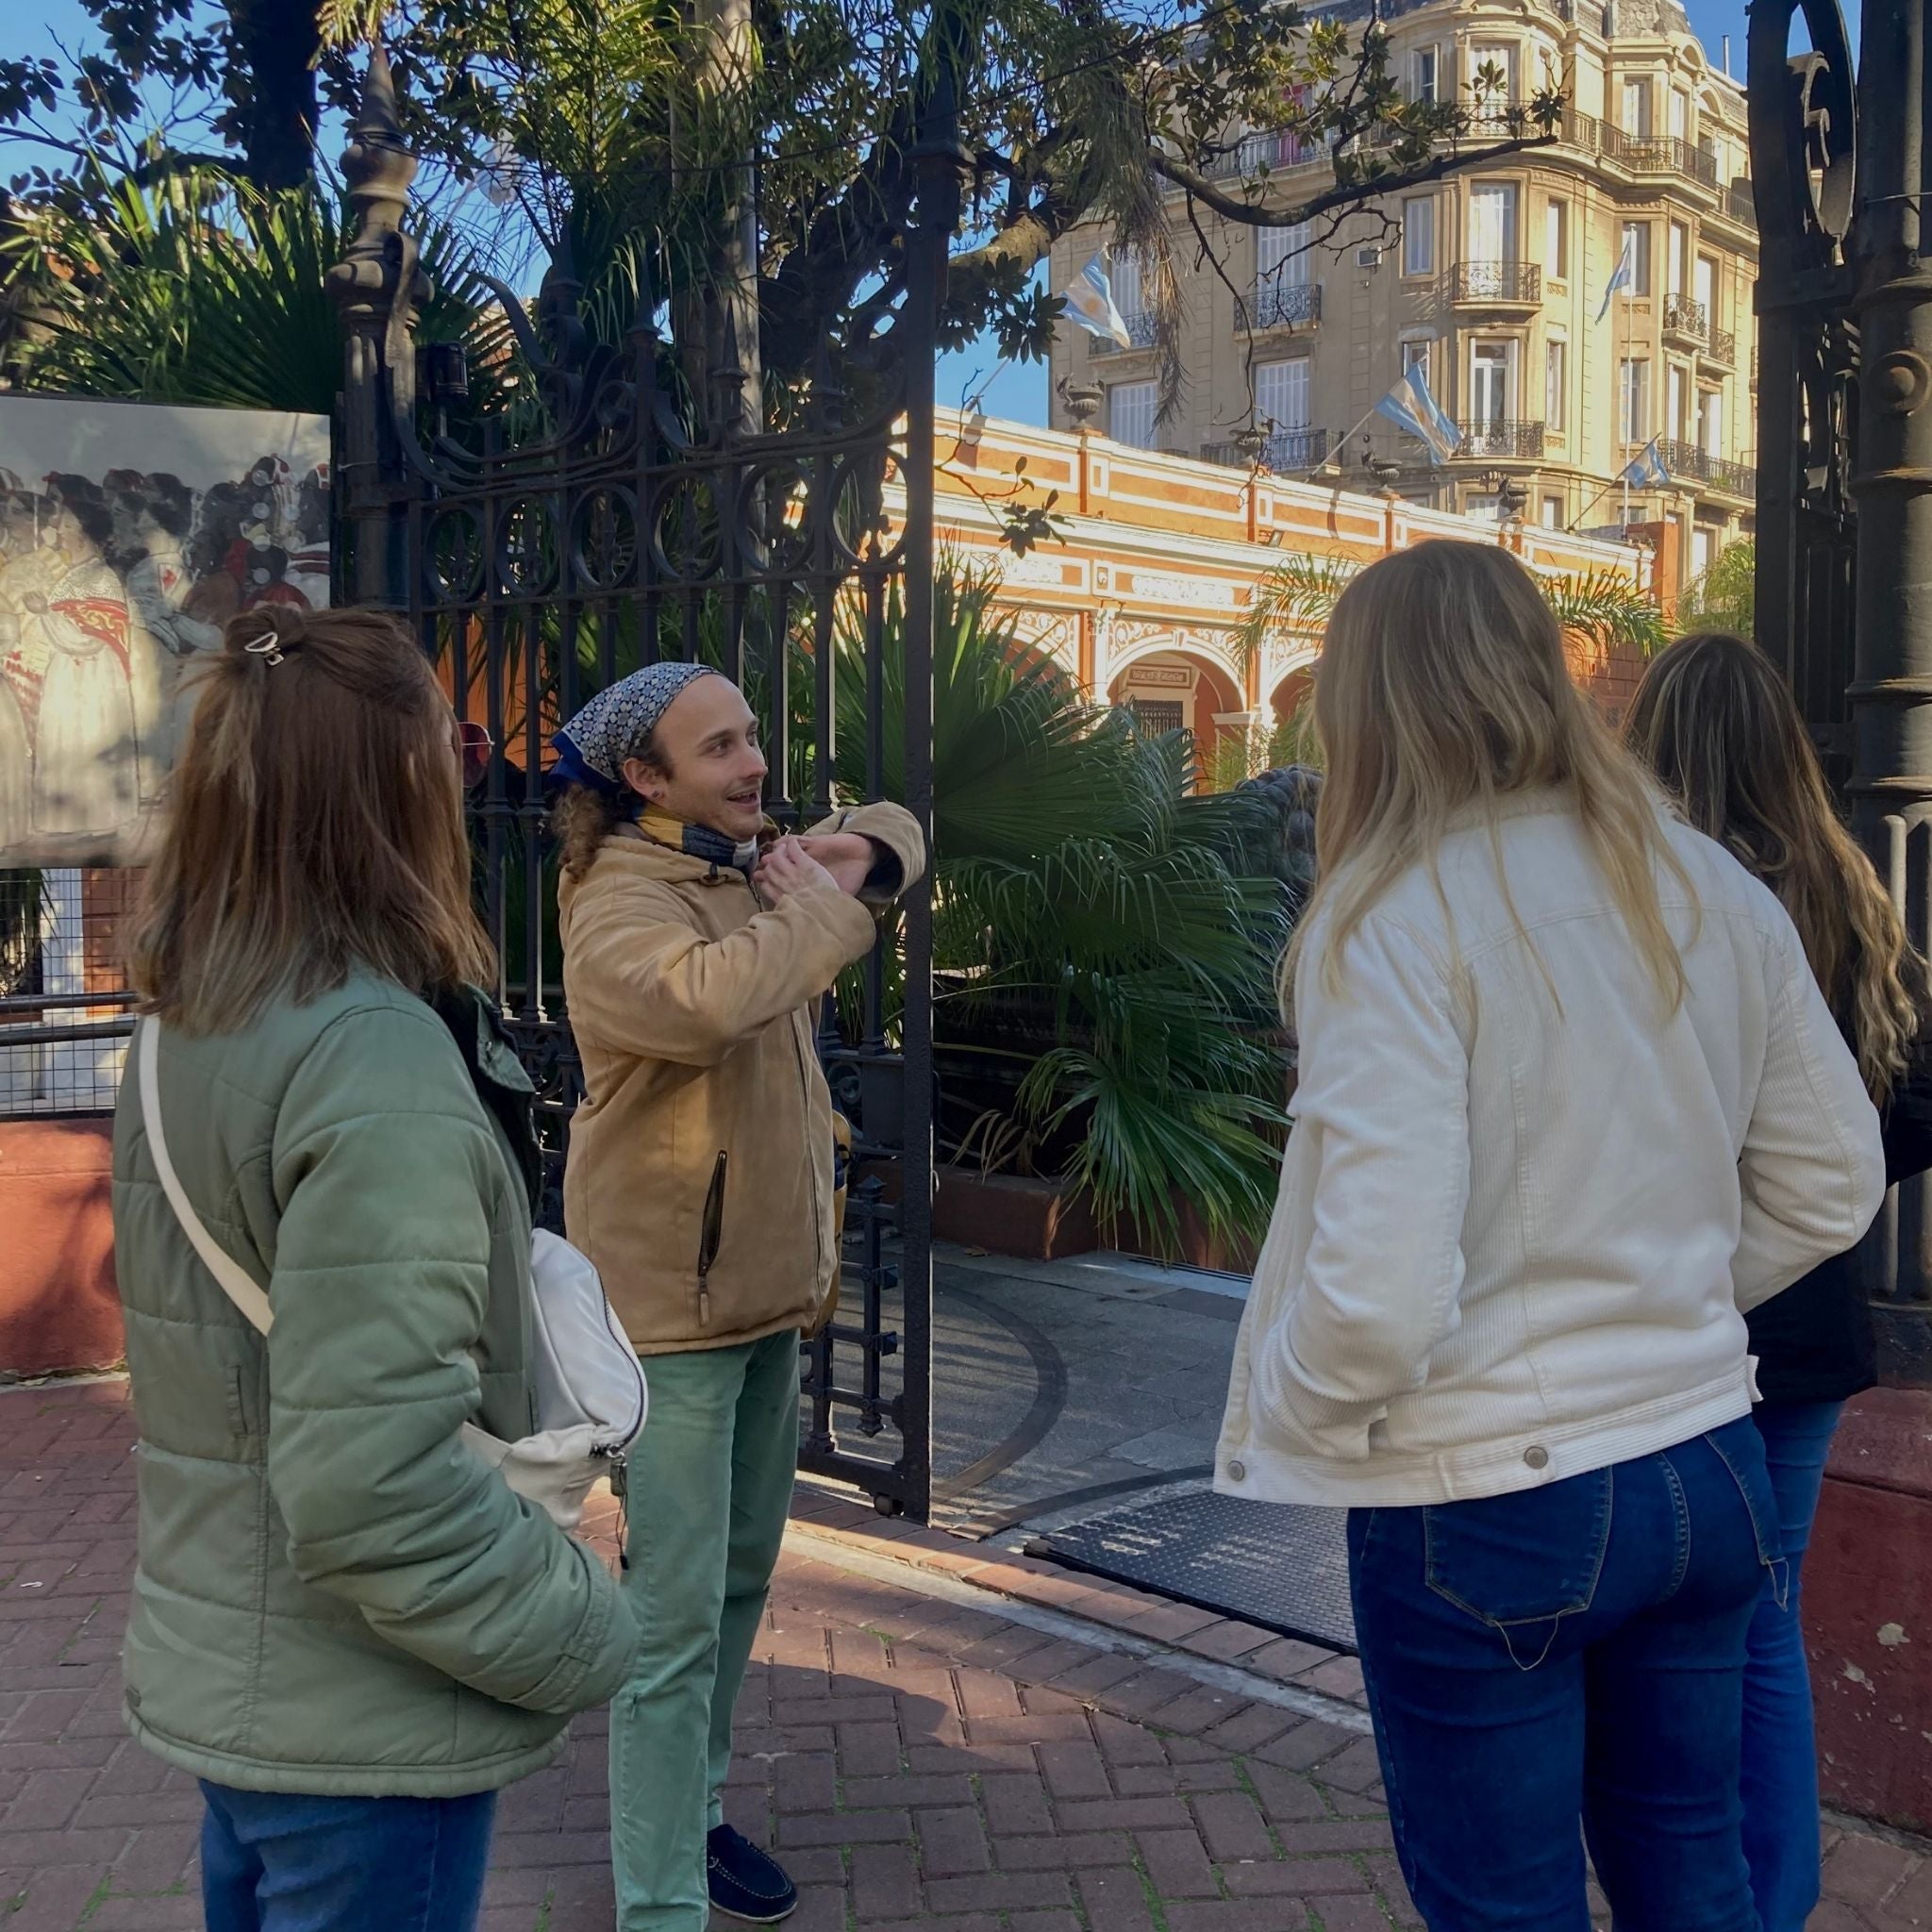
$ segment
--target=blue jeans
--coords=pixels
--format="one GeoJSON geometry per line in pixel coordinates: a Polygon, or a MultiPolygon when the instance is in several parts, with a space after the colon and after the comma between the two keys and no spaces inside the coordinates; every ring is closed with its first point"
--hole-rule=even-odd
{"type": "Polygon", "coordinates": [[[203,1893],[207,1932],[470,1932],[477,1921],[496,1805],[493,1791],[458,1799],[323,1797],[242,1791],[203,1781],[206,1807],[202,1837],[203,1893]]]}
{"type": "Polygon", "coordinates": [[[1431,1932],[1589,1932],[1584,1837],[1621,1932],[1758,1932],[1741,1844],[1739,1771],[1746,1631],[1767,1575],[1782,1576],[1775,1512],[1757,1431],[1743,1418],[1666,1452],[1515,1493],[1441,1506],[1352,1510],[1347,1536],[1357,1635],[1398,1854],[1414,1901],[1431,1932]]]}
{"type": "Polygon", "coordinates": [[[1790,1585],[1782,1601],[1769,1589],[1762,1593],[1749,1629],[1744,1693],[1743,1760],[1743,1844],[1764,1932],[1802,1932],[1821,1892],[1818,1775],[1811,1690],[1800,1613],[1800,1569],[1819,1500],[1826,1457],[1842,1403],[1763,1403],[1754,1410],[1777,1510],[1790,1585]]]}

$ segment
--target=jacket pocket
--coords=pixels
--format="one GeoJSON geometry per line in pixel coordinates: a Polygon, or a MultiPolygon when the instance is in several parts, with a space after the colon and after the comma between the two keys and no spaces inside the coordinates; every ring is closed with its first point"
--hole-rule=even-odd
{"type": "Polygon", "coordinates": [[[721,1149],[716,1158],[701,1218],[699,1249],[697,1262],[701,1324],[708,1326],[709,1315],[708,1276],[722,1243],[729,1153],[721,1149]]]}
{"type": "Polygon", "coordinates": [[[1550,1655],[1564,1618],[1590,1609],[1609,1541],[1613,1473],[1606,1468],[1529,1491],[1424,1508],[1425,1580],[1432,1592],[1495,1630],[1520,1670],[1533,1670],[1550,1655]]]}
{"type": "Polygon", "coordinates": [[[254,1439],[258,1433],[248,1391],[249,1372],[242,1364],[230,1365],[226,1393],[227,1409],[231,1434],[245,1441],[254,1439]]]}

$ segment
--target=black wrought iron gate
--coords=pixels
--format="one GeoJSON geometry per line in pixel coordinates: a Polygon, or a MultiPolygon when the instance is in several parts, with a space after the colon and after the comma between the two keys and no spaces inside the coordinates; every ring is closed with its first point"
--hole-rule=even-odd
{"type": "MultiPolygon", "coordinates": [[[[1872,0],[1862,9],[1862,65],[1856,70],[1840,0],[1753,0],[1748,45],[1751,154],[1760,236],[1760,396],[1756,620],[1758,640],[1783,661],[1855,830],[1889,884],[1915,945],[1932,951],[1932,608],[1923,591],[1932,559],[1932,283],[1925,275],[1924,214],[1932,171],[1925,145],[1928,30],[1924,5],[1872,0]],[[1810,46],[1790,52],[1797,14],[1810,46]]],[[[1913,1176],[1892,1191],[1876,1225],[1874,1311],[1885,1379],[1932,1385],[1932,1176],[1913,1176]]]]}
{"type": "MultiPolygon", "coordinates": [[[[541,402],[486,424],[474,448],[422,425],[460,370],[411,331],[425,291],[405,220],[415,162],[402,142],[387,62],[376,53],[343,163],[357,230],[332,285],[343,321],[346,358],[336,477],[344,594],[406,609],[464,716],[488,726],[494,749],[473,807],[481,900],[503,963],[500,994],[539,1088],[555,1215],[567,1124],[582,1087],[562,998],[544,774],[549,735],[586,697],[641,664],[670,657],[708,660],[742,685],[764,728],[772,816],[790,825],[824,814],[837,799],[898,794],[931,834],[932,369],[935,314],[959,195],[954,147],[942,125],[924,151],[921,207],[906,238],[905,291],[885,354],[867,368],[863,416],[847,423],[840,368],[827,346],[795,423],[778,434],[743,434],[746,376],[728,331],[702,398],[678,390],[667,365],[647,264],[624,341],[598,343],[583,322],[569,259],[554,261],[532,325],[507,290],[501,292],[541,402]]],[[[930,1485],[931,956],[929,888],[920,886],[853,985],[826,1004],[822,1053],[857,1137],[841,1315],[803,1356],[803,1466],[860,1483],[885,1510],[925,1515],[930,1485]]]]}

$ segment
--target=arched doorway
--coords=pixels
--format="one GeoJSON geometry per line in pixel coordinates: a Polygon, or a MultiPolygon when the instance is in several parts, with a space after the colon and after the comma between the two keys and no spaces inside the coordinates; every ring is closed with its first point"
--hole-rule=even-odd
{"type": "Polygon", "coordinates": [[[1116,672],[1108,687],[1108,703],[1129,709],[1150,734],[1178,729],[1190,733],[1195,751],[1200,790],[1225,789],[1246,774],[1248,734],[1251,716],[1232,677],[1220,666],[1195,653],[1174,649],[1158,649],[1139,656],[1116,672]]]}
{"type": "Polygon", "coordinates": [[[1315,666],[1311,658],[1291,669],[1277,681],[1270,698],[1266,725],[1268,730],[1267,763],[1268,767],[1312,763],[1317,756],[1312,712],[1315,666]]]}

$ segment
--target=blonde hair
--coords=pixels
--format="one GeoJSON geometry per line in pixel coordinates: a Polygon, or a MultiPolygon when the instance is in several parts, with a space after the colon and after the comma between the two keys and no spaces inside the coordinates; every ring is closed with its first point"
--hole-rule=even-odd
{"type": "Polygon", "coordinates": [[[1850,1036],[1867,1089],[1875,1103],[1886,1100],[1902,1076],[1921,1018],[1907,977],[1923,986],[1924,977],[1892,902],[1835,811],[1796,702],[1768,658],[1754,644],[1730,633],[1701,633],[1679,639],[1646,671],[1625,724],[1626,741],[1675,797],[1687,823],[1721,843],[1778,895],[1800,935],[1814,976],[1850,1036]]]}
{"type": "Polygon", "coordinates": [[[223,645],[196,669],[198,694],[172,783],[165,826],[131,939],[130,972],[142,1008],[192,1034],[234,1031],[247,1024],[270,997],[285,991],[300,1003],[340,986],[358,965],[421,994],[493,977],[493,953],[472,907],[470,847],[464,832],[454,714],[426,658],[394,618],[374,610],[305,611],[276,606],[247,610],[227,624],[223,645]]]}
{"type": "Polygon", "coordinates": [[[1690,877],[1662,834],[1658,800],[1640,767],[1614,741],[1570,676],[1559,625],[1526,568],[1499,546],[1437,540],[1393,554],[1360,573],[1341,594],[1329,620],[1315,684],[1315,717],[1327,765],[1316,823],[1320,881],[1282,971],[1286,999],[1305,936],[1317,935],[1326,984],[1340,991],[1340,958],[1348,939],[1399,877],[1421,858],[1432,871],[1444,835],[1472,810],[1486,824],[1500,870],[1499,800],[1532,788],[1567,787],[1588,841],[1670,1011],[1682,1001],[1682,962],[1659,904],[1655,869],[1661,863],[1691,895],[1690,877]]]}

